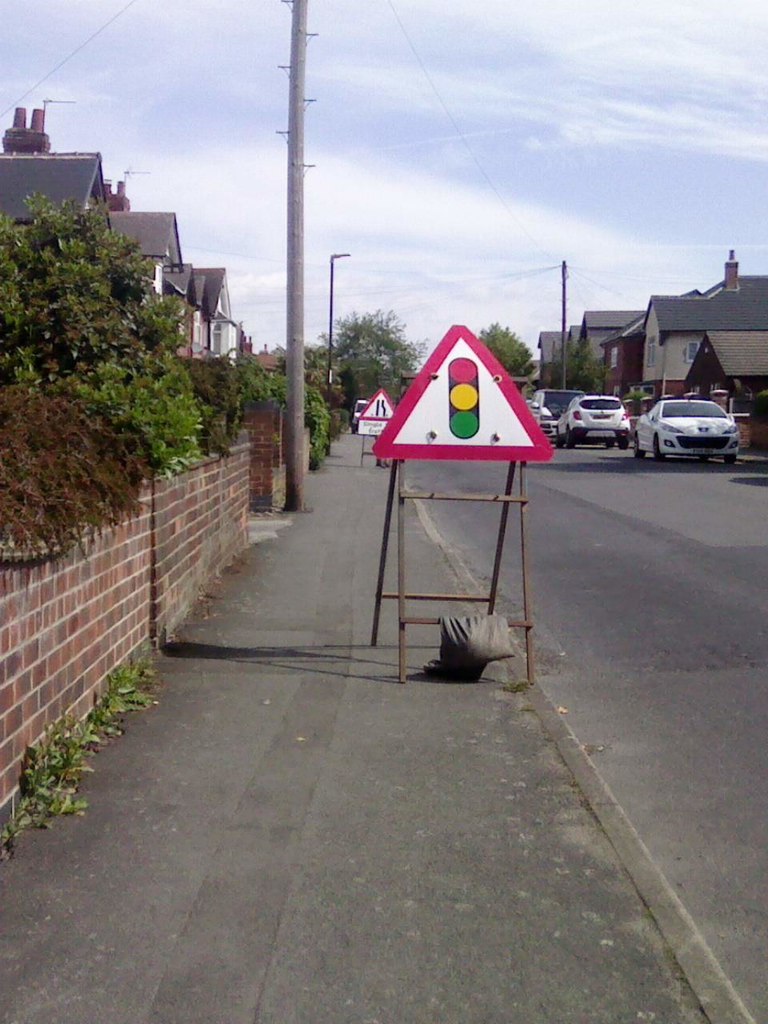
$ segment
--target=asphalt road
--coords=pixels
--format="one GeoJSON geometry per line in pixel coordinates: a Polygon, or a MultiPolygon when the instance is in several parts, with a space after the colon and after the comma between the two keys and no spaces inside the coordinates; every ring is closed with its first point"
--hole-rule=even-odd
{"type": "MultiPolygon", "coordinates": [[[[537,681],[555,704],[567,709],[570,724],[758,1022],[768,1021],[768,670],[768,463],[743,463],[729,467],[715,462],[634,460],[630,453],[587,448],[557,452],[551,464],[528,467],[528,538],[536,623],[537,681]]],[[[499,509],[462,502],[430,502],[427,509],[441,532],[479,578],[491,573],[499,509]]],[[[503,489],[505,468],[499,464],[407,463],[407,482],[434,489],[497,493],[503,489]]],[[[504,601],[519,608],[519,532],[511,516],[502,580],[504,601]]]]}

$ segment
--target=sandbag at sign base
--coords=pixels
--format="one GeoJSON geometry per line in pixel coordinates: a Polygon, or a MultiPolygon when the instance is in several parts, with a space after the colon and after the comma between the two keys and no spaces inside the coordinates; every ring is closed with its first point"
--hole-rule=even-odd
{"type": "Polygon", "coordinates": [[[478,615],[474,616],[447,616],[440,619],[441,637],[440,658],[425,665],[423,670],[427,674],[460,681],[478,681],[489,662],[514,656],[515,652],[512,643],[506,618],[498,615],[478,615]]]}

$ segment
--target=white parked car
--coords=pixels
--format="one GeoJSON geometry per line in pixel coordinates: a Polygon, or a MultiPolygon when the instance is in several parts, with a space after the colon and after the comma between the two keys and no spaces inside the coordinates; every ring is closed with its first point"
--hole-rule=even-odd
{"type": "Polygon", "coordinates": [[[360,415],[363,413],[369,404],[370,400],[368,399],[358,399],[355,403],[351,419],[351,429],[352,433],[358,433],[358,428],[360,415]]]}
{"type": "Polygon", "coordinates": [[[739,450],[739,430],[734,418],[715,403],[709,400],[676,398],[660,400],[646,413],[639,418],[636,425],[634,454],[636,458],[643,458],[647,452],[652,453],[655,459],[664,460],[668,455],[696,457],[703,461],[713,456],[722,457],[725,463],[735,463],[739,450]]]}
{"type": "Polygon", "coordinates": [[[611,449],[615,445],[624,450],[629,448],[630,423],[625,407],[618,397],[604,395],[584,395],[572,399],[556,424],[555,441],[557,448],[572,448],[578,443],[600,443],[611,449]]]}

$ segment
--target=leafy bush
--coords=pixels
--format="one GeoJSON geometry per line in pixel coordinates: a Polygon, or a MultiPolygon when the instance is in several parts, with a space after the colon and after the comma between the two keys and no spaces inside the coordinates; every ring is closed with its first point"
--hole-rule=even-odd
{"type": "Polygon", "coordinates": [[[305,389],[305,425],[309,428],[310,438],[309,464],[311,469],[318,469],[330,449],[330,412],[324,396],[319,389],[309,385],[305,389]]]}
{"type": "Polygon", "coordinates": [[[46,394],[19,386],[0,388],[0,537],[6,552],[46,553],[51,549],[66,550],[82,538],[85,529],[114,525],[137,509],[139,486],[149,471],[135,438],[120,432],[105,418],[95,414],[81,401],[71,396],[46,394]]]}
{"type": "Polygon", "coordinates": [[[39,196],[29,200],[31,223],[20,225],[0,215],[0,384],[52,381],[75,374],[86,375],[105,361],[133,367],[141,363],[147,350],[176,347],[182,312],[179,302],[152,294],[148,284],[151,268],[135,242],[110,230],[104,209],[79,210],[73,202],[59,207],[39,196]]]}
{"type": "Polygon", "coordinates": [[[754,400],[753,415],[764,417],[768,417],[768,390],[763,390],[756,395],[754,400]]]}
{"type": "Polygon", "coordinates": [[[187,365],[179,358],[169,354],[145,359],[142,372],[127,371],[116,364],[103,364],[97,367],[89,377],[68,386],[93,412],[111,421],[119,432],[134,436],[144,459],[155,476],[167,477],[182,472],[201,459],[203,454],[200,442],[202,431],[202,413],[195,396],[187,365]]]}
{"type": "Polygon", "coordinates": [[[202,414],[202,446],[208,454],[227,454],[240,426],[242,419],[242,408],[238,371],[228,359],[214,358],[203,360],[191,360],[186,364],[202,414]]]}
{"type": "Polygon", "coordinates": [[[240,355],[235,364],[235,371],[241,403],[274,400],[278,402],[283,408],[286,404],[287,386],[287,380],[284,374],[268,373],[253,356],[240,355]]]}
{"type": "MultiPolygon", "coordinates": [[[[287,378],[282,374],[267,373],[252,356],[239,358],[236,366],[241,402],[275,400],[285,409],[287,402],[287,378]]],[[[317,388],[311,385],[305,385],[305,424],[310,430],[310,445],[309,460],[311,469],[318,469],[328,451],[330,438],[330,413],[323,393],[317,388]]]]}

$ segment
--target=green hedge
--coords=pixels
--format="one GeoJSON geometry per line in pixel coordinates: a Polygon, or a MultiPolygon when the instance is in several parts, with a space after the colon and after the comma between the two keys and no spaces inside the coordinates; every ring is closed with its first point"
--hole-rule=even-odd
{"type": "Polygon", "coordinates": [[[763,417],[768,417],[768,389],[760,392],[755,396],[753,412],[753,415],[763,417]]]}
{"type": "Polygon", "coordinates": [[[31,392],[23,386],[0,387],[0,541],[3,557],[38,555],[67,549],[81,539],[87,529],[116,524],[138,507],[138,493],[142,481],[150,472],[134,436],[120,431],[108,420],[96,414],[77,397],[31,392]]]}

